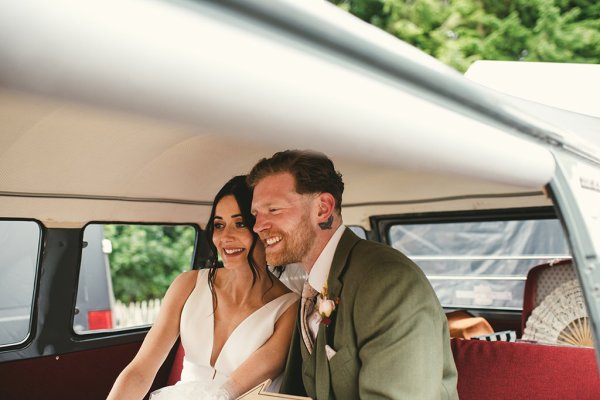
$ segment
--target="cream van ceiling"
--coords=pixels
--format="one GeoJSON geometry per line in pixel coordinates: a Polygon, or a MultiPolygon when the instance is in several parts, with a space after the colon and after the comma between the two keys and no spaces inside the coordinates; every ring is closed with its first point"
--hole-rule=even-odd
{"type": "Polygon", "coordinates": [[[503,207],[549,204],[540,192],[554,173],[555,161],[548,147],[539,145],[539,137],[560,138],[559,134],[508,111],[509,105],[423,53],[332,6],[317,2],[324,9],[313,12],[285,2],[295,14],[307,19],[290,21],[255,18],[216,2],[108,0],[90,5],[77,0],[0,2],[0,209],[4,217],[33,217],[55,226],[73,226],[93,220],[186,222],[205,222],[214,192],[231,176],[246,172],[258,159],[284,148],[312,148],[329,154],[343,173],[347,187],[344,212],[345,222],[366,224],[368,214],[503,207]],[[363,49],[335,45],[340,37],[356,37],[363,49]],[[300,29],[295,23],[312,21],[324,29],[316,33],[309,24],[300,29]]]}
{"type": "MultiPolygon", "coordinates": [[[[6,214],[13,210],[12,216],[35,217],[54,225],[76,225],[89,220],[118,220],[205,221],[213,195],[229,177],[247,172],[258,159],[272,154],[279,149],[256,140],[231,139],[194,128],[140,116],[26,95],[18,92],[3,90],[0,94],[0,117],[2,133],[0,141],[0,201],[6,214]]],[[[447,175],[405,170],[337,157],[333,157],[346,182],[344,214],[348,223],[367,224],[368,214],[375,212],[409,212],[436,209],[487,208],[500,205],[540,204],[539,188],[525,188],[489,183],[447,175]]]]}

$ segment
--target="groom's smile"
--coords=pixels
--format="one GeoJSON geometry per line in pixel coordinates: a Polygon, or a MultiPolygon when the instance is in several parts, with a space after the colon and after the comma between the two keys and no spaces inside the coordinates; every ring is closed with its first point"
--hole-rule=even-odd
{"type": "Polygon", "coordinates": [[[265,246],[265,250],[267,261],[269,265],[281,265],[285,264],[286,253],[290,253],[287,249],[287,244],[283,234],[277,234],[267,233],[267,235],[259,235],[265,246]]]}
{"type": "Polygon", "coordinates": [[[273,246],[274,245],[278,243],[282,240],[281,236],[278,236],[274,237],[270,237],[265,239],[264,241],[267,247],[273,246]]]}

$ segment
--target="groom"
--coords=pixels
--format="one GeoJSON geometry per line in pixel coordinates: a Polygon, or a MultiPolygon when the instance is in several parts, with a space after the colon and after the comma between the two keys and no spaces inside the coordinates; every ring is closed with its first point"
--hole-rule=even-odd
{"type": "Polygon", "coordinates": [[[403,254],[385,245],[360,239],[343,225],[341,213],[343,182],[330,159],[323,154],[307,151],[287,150],[257,162],[247,178],[254,190],[252,212],[256,217],[255,230],[265,244],[267,260],[270,265],[282,265],[296,262],[302,264],[309,275],[305,288],[281,389],[283,393],[309,396],[314,399],[457,399],[457,375],[450,347],[447,321],[435,294],[421,270],[403,254]]]}

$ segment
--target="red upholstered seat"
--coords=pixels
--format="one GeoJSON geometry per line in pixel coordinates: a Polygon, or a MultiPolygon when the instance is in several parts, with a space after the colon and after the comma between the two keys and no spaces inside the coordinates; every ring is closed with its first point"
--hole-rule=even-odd
{"type": "Polygon", "coordinates": [[[183,347],[179,342],[177,351],[171,368],[167,382],[167,385],[173,385],[181,379],[181,374],[183,366],[183,359],[185,353],[183,347]]]}
{"type": "Polygon", "coordinates": [[[451,345],[458,372],[458,391],[460,400],[491,399],[534,400],[568,399],[587,400],[600,400],[600,377],[595,356],[594,349],[496,341],[492,342],[471,340],[451,339],[451,345]]]}
{"type": "MultiPolygon", "coordinates": [[[[517,400],[548,400],[557,399],[596,400],[600,399],[600,379],[594,349],[496,341],[492,342],[472,340],[451,339],[451,345],[458,372],[458,391],[460,400],[502,400],[506,399],[517,400]]],[[[180,380],[183,364],[184,350],[180,343],[166,384],[171,385],[180,380]]]]}

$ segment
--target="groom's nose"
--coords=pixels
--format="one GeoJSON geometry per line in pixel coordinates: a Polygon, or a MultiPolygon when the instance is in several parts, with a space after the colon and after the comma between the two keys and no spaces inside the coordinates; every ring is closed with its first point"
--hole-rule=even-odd
{"type": "Polygon", "coordinates": [[[269,228],[270,224],[267,217],[264,213],[257,212],[255,215],[255,220],[254,229],[253,227],[254,232],[259,233],[269,228]]]}

